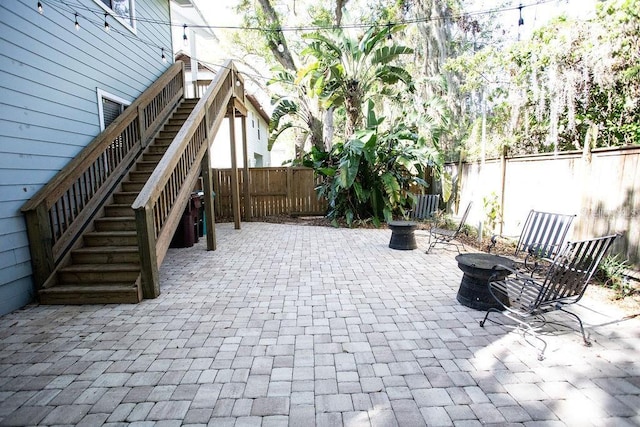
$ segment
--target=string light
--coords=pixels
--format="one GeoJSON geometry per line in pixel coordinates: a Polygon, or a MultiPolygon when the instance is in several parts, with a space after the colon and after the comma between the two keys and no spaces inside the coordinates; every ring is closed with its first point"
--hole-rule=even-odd
{"type": "Polygon", "coordinates": [[[74,23],[76,31],[79,31],[80,27],[80,25],[78,21],[78,13],[75,13],[75,23],[74,23]]]}
{"type": "Polygon", "coordinates": [[[186,46],[188,45],[188,38],[186,33],[187,27],[187,25],[185,24],[183,24],[183,45],[186,46]]]}
{"type": "Polygon", "coordinates": [[[521,3],[518,8],[519,10],[519,17],[518,26],[520,26],[524,25],[524,21],[522,16],[522,12],[523,6],[521,3]]]}
{"type": "MultiPolygon", "coordinates": [[[[194,28],[217,29],[231,29],[249,31],[276,31],[280,32],[289,31],[304,31],[319,30],[331,28],[337,28],[334,26],[328,27],[318,26],[282,27],[275,30],[269,30],[264,28],[254,27],[221,26],[201,25],[189,25],[194,28]]],[[[398,21],[393,23],[389,22],[385,24],[352,24],[342,25],[339,27],[343,29],[354,28],[370,28],[393,25],[409,24],[436,21],[442,18],[417,18],[415,19],[398,21]]],[[[523,8],[549,3],[558,0],[535,0],[530,3],[525,5],[520,4],[518,7],[505,7],[467,13],[464,15],[473,16],[503,12],[518,9],[521,15],[523,8]]],[[[132,17],[132,20],[139,22],[145,22],[163,24],[173,26],[177,24],[160,20],[137,17],[132,17]]],[[[51,0],[51,1],[60,3],[66,8],[68,12],[74,13],[77,22],[79,15],[75,12],[70,4],[65,0],[51,0]]],[[[104,13],[104,31],[110,31],[110,26],[107,20],[108,13],[104,13]]],[[[43,10],[42,1],[37,1],[37,11],[42,14],[43,10]]],[[[281,41],[276,47],[279,52],[284,52],[285,48],[281,41]]],[[[142,41],[145,45],[161,48],[158,45],[149,41],[142,41]]],[[[123,33],[118,33],[132,40],[141,41],[140,39],[123,33]]],[[[91,8],[75,5],[73,5],[82,9],[91,11],[91,8]]],[[[99,21],[87,20],[94,25],[100,25],[99,21]]],[[[519,25],[524,25],[524,21],[521,16],[519,20],[519,25]]],[[[256,76],[258,77],[267,79],[267,77],[261,76],[256,76]]],[[[185,31],[183,34],[183,41],[186,34],[185,31]]],[[[187,24],[183,24],[183,31],[187,24]]],[[[162,48],[163,52],[164,57],[164,48],[162,48]]],[[[164,59],[166,62],[166,55],[164,59]]]]}
{"type": "MultiPolygon", "coordinates": [[[[454,19],[464,16],[478,16],[509,11],[519,9],[520,7],[510,6],[496,7],[489,9],[483,9],[455,15],[451,17],[418,17],[411,19],[403,19],[392,23],[392,25],[403,25],[432,22],[447,19],[454,19]]],[[[315,31],[327,29],[335,29],[335,25],[319,25],[280,27],[276,30],[271,30],[260,27],[254,27],[214,25],[188,25],[193,28],[212,29],[223,29],[249,31],[279,31],[277,32],[315,31]]],[[[175,24],[163,20],[136,16],[131,18],[132,21],[174,26],[179,26],[179,24],[175,24]]],[[[341,29],[358,28],[363,28],[382,27],[387,25],[385,24],[365,23],[350,23],[339,25],[341,29]]],[[[521,7],[526,8],[550,3],[557,2],[557,0],[532,0],[521,7]]],[[[70,8],[69,0],[50,0],[64,5],[70,8]]],[[[88,11],[94,10],[89,7],[76,6],[88,11]]]]}
{"type": "Polygon", "coordinates": [[[164,48],[161,48],[161,53],[162,51],[161,58],[162,62],[164,63],[168,62],[167,61],[164,51],[164,48]]]}

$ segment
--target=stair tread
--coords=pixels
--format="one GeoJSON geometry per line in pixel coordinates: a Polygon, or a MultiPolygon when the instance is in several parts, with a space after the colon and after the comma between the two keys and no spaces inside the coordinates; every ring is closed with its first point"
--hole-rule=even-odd
{"type": "Polygon", "coordinates": [[[111,217],[105,217],[97,218],[96,221],[116,222],[119,221],[135,221],[135,216],[115,216],[111,217]]]}
{"type": "Polygon", "coordinates": [[[105,253],[103,252],[112,253],[127,253],[138,252],[138,246],[100,246],[92,247],[86,246],[74,250],[71,252],[80,253],[105,253]]]}
{"type": "Polygon", "coordinates": [[[131,263],[115,263],[109,264],[92,263],[88,264],[74,264],[64,267],[59,270],[61,272],[108,272],[131,271],[140,271],[140,265],[131,263]]]}
{"type": "Polygon", "coordinates": [[[41,289],[39,293],[66,292],[70,292],[87,291],[116,292],[124,290],[133,290],[137,289],[136,283],[122,282],[114,282],[112,283],[102,283],[93,285],[79,284],[60,284],[49,288],[41,289]]]}
{"type": "Polygon", "coordinates": [[[89,232],[85,233],[85,235],[96,236],[122,236],[126,237],[136,235],[136,231],[91,231],[93,232],[89,232]]]}
{"type": "Polygon", "coordinates": [[[46,304],[134,304],[139,303],[142,299],[142,293],[138,282],[129,283],[131,282],[122,283],[114,282],[115,283],[93,285],[79,284],[60,285],[50,288],[40,290],[38,293],[41,303],[46,304]]]}

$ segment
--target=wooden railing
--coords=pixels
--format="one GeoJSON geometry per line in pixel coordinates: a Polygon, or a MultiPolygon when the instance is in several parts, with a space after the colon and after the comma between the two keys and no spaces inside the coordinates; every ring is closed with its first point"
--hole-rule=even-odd
{"type": "Polygon", "coordinates": [[[63,169],[22,207],[26,219],[33,269],[34,280],[38,288],[42,287],[79,237],[86,226],[103,204],[108,196],[177,105],[184,92],[183,63],[179,62],[172,66],[112,123],[87,146],[63,169]]]}
{"type": "Polygon", "coordinates": [[[243,82],[232,62],[228,61],[218,74],[183,125],[132,206],[135,212],[142,269],[142,286],[145,299],[159,296],[158,269],[168,249],[174,232],[185,208],[195,184],[200,175],[201,163],[208,169],[208,148],[227,112],[229,102],[234,97],[244,100],[244,91],[243,82]]]}
{"type": "MultiPolygon", "coordinates": [[[[328,203],[326,199],[319,199],[315,190],[320,183],[319,178],[315,177],[313,169],[300,167],[266,167],[266,168],[249,168],[249,195],[242,193],[240,205],[243,217],[256,218],[283,215],[323,215],[327,213],[328,203]],[[250,211],[247,217],[245,198],[250,197],[250,211]]],[[[214,169],[212,174],[214,182],[214,190],[216,194],[215,203],[217,218],[227,219],[233,216],[232,199],[232,169],[214,169]]],[[[244,189],[244,174],[239,170],[237,174],[240,188],[244,189]]]]}

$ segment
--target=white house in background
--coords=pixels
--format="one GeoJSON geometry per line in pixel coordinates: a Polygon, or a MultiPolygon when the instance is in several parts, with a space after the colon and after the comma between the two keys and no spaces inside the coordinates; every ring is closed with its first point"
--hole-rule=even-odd
{"type": "MultiPolygon", "coordinates": [[[[271,154],[268,149],[268,126],[270,117],[255,96],[247,94],[247,101],[248,113],[245,121],[246,125],[249,167],[264,167],[271,166],[271,154]]],[[[187,92],[187,97],[192,97],[195,89],[201,96],[206,90],[208,85],[215,77],[217,73],[214,67],[197,61],[193,61],[187,53],[181,51],[176,55],[175,60],[184,61],[187,92]],[[195,86],[191,78],[193,65],[197,66],[197,76],[198,82],[195,86]]],[[[211,153],[211,164],[213,168],[231,168],[230,148],[229,119],[225,119],[214,140],[211,153]]],[[[242,119],[237,117],[235,126],[236,130],[236,145],[237,151],[236,156],[238,168],[244,166],[242,146],[242,119]]]]}
{"type": "MultiPolygon", "coordinates": [[[[246,95],[248,111],[246,122],[247,149],[248,153],[249,167],[266,167],[271,166],[271,154],[268,150],[268,130],[269,116],[254,95],[246,95]]],[[[231,156],[229,122],[226,118],[225,121],[221,126],[214,140],[211,150],[211,166],[214,168],[231,168],[231,156]]],[[[242,119],[237,117],[235,126],[236,136],[236,156],[238,168],[244,166],[242,146],[242,119]]]]}

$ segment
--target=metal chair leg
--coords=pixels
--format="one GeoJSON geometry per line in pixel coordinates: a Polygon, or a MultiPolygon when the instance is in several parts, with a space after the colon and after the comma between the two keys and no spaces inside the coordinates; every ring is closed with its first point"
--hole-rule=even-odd
{"type": "Polygon", "coordinates": [[[591,341],[587,339],[582,320],[581,319],[578,315],[565,309],[561,307],[558,308],[558,309],[572,316],[578,321],[583,339],[585,346],[589,347],[593,346],[591,341]]]}

